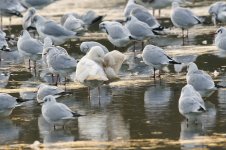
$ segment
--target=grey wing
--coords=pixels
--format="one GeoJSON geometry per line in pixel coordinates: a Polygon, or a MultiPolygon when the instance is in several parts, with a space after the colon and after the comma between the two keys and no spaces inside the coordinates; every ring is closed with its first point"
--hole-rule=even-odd
{"type": "Polygon", "coordinates": [[[19,45],[19,46],[23,51],[34,54],[42,53],[43,48],[43,44],[42,44],[38,41],[37,40],[29,39],[30,40],[26,40],[19,45]]]}
{"type": "Polygon", "coordinates": [[[126,35],[122,27],[118,26],[111,26],[113,27],[109,27],[107,31],[108,31],[108,34],[114,39],[118,39],[126,37],[124,36],[129,36],[127,35],[126,35]]]}
{"type": "Polygon", "coordinates": [[[130,25],[127,27],[132,35],[137,36],[143,36],[150,35],[151,31],[152,32],[146,25],[146,27],[139,23],[140,22],[137,23],[137,22],[130,25]]]}
{"type": "Polygon", "coordinates": [[[59,54],[56,60],[56,64],[54,66],[55,69],[62,69],[75,67],[75,69],[77,65],[77,61],[73,58],[67,55],[63,54],[59,54]]]}
{"type": "Polygon", "coordinates": [[[52,21],[47,21],[42,28],[42,32],[45,34],[52,36],[71,36],[76,34],[77,33],[67,30],[61,26],[52,21]]]}
{"type": "Polygon", "coordinates": [[[150,27],[154,26],[158,26],[159,24],[157,20],[148,12],[144,11],[141,11],[135,15],[136,18],[141,21],[147,23],[150,27]]]}
{"type": "MultiPolygon", "coordinates": [[[[197,16],[195,16],[195,14],[189,9],[183,9],[183,11],[180,11],[181,15],[182,16],[184,21],[186,22],[184,23],[191,24],[199,24],[197,23],[201,22],[197,16]],[[184,19],[185,18],[187,19],[184,19]]],[[[180,15],[179,13],[178,15],[180,15]]]]}

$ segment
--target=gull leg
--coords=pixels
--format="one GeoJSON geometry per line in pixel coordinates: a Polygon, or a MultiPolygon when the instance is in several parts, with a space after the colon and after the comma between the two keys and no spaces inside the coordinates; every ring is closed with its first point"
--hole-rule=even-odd
{"type": "Polygon", "coordinates": [[[88,87],[88,99],[90,102],[90,87],[88,87]]]}
{"type": "Polygon", "coordinates": [[[100,106],[100,87],[98,85],[98,92],[99,104],[100,106]]]}
{"type": "Polygon", "coordinates": [[[57,86],[59,78],[59,74],[57,74],[56,79],[55,87],[56,86],[57,86]]]}
{"type": "Polygon", "coordinates": [[[155,9],[153,9],[153,16],[155,16],[155,9]]]}
{"type": "Polygon", "coordinates": [[[187,28],[187,36],[186,36],[188,39],[189,30],[187,28]]]}
{"type": "Polygon", "coordinates": [[[142,41],[141,45],[142,43],[142,52],[144,48],[144,41],[142,41]]]}
{"type": "Polygon", "coordinates": [[[161,9],[159,9],[159,19],[161,15],[161,9]]]}
{"type": "Polygon", "coordinates": [[[31,69],[31,63],[29,58],[29,65],[28,69],[31,69]]]}

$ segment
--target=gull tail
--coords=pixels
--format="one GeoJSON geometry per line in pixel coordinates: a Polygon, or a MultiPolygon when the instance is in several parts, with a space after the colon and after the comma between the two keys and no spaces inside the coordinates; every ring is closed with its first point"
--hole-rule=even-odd
{"type": "Polygon", "coordinates": [[[170,57],[166,55],[165,56],[169,59],[169,63],[172,64],[181,64],[181,63],[174,60],[170,57]]]}
{"type": "Polygon", "coordinates": [[[200,107],[198,110],[200,112],[205,112],[207,110],[201,106],[200,107]]]}
{"type": "Polygon", "coordinates": [[[94,19],[91,23],[92,24],[93,24],[99,21],[102,21],[103,19],[106,15],[102,16],[99,16],[94,19]]]}
{"type": "Polygon", "coordinates": [[[82,115],[78,113],[74,112],[72,112],[73,116],[74,117],[78,117],[85,116],[87,115],[82,115]]]}
{"type": "Polygon", "coordinates": [[[220,85],[215,84],[215,87],[218,88],[226,88],[226,86],[220,85]]]}

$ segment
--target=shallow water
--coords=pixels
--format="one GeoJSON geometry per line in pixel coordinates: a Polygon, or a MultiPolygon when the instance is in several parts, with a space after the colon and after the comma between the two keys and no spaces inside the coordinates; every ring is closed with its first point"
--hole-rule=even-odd
{"type": "MultiPolygon", "coordinates": [[[[219,89],[213,93],[210,97],[205,98],[208,111],[202,115],[202,121],[196,125],[187,125],[184,117],[179,114],[178,107],[178,102],[181,90],[186,83],[185,75],[186,73],[186,68],[182,69],[182,66],[170,66],[163,75],[161,80],[157,78],[155,81],[150,77],[150,68],[143,64],[142,60],[138,57],[134,58],[132,53],[128,49],[132,49],[132,44],[126,48],[119,48],[128,55],[128,60],[123,66],[120,73],[121,80],[101,86],[100,100],[98,97],[96,88],[91,91],[91,100],[88,99],[88,89],[78,83],[70,82],[67,86],[67,90],[73,93],[72,94],[58,98],[57,101],[64,103],[74,110],[86,115],[67,124],[66,129],[58,128],[55,130],[45,121],[41,115],[41,107],[36,103],[35,96],[36,86],[43,82],[52,83],[50,76],[39,77],[42,71],[40,66],[36,73],[27,69],[26,66],[16,50],[9,53],[1,52],[1,57],[5,59],[1,61],[0,78],[0,92],[8,92],[15,96],[30,100],[23,105],[15,109],[9,117],[0,119],[0,145],[27,144],[31,144],[37,140],[43,143],[70,142],[75,141],[90,141],[141,140],[152,139],[177,141],[178,143],[174,145],[170,145],[157,143],[163,149],[195,149],[193,148],[211,149],[220,148],[219,145],[208,145],[212,142],[182,142],[185,140],[191,141],[205,137],[211,137],[217,134],[221,135],[225,135],[226,113],[226,89],[219,89]]],[[[225,71],[226,64],[225,59],[213,45],[213,38],[212,33],[217,29],[207,23],[206,25],[192,29],[189,38],[185,43],[185,46],[181,46],[183,42],[182,38],[174,34],[175,28],[170,31],[172,34],[163,38],[153,39],[152,43],[165,47],[167,53],[172,54],[178,61],[187,62],[195,61],[199,68],[204,70],[212,75],[217,84],[224,84],[226,76],[225,71]],[[214,77],[213,73],[215,70],[219,72],[218,76],[214,77]],[[207,40],[207,44],[202,43],[207,40]]],[[[67,42],[64,46],[74,58],[81,58],[82,54],[79,50],[79,42],[86,40],[94,40],[101,43],[111,50],[114,48],[104,37],[96,39],[94,35],[106,34],[100,33],[95,26],[93,31],[79,41],[71,42],[67,42]]],[[[13,26],[11,33],[18,36],[22,26],[13,26]]],[[[140,53],[140,46],[138,43],[136,54],[140,53]]],[[[181,33],[177,29],[175,33],[181,33]]],[[[149,145],[149,148],[155,148],[149,145]]],[[[141,142],[140,148],[143,146],[141,142]]]]}

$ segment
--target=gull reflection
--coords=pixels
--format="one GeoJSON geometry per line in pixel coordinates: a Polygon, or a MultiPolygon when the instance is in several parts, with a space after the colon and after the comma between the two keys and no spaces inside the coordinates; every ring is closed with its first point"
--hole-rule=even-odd
{"type": "Polygon", "coordinates": [[[187,66],[188,63],[196,61],[197,57],[196,55],[187,55],[185,56],[176,56],[174,59],[177,61],[183,63],[181,64],[175,64],[174,67],[175,72],[179,73],[183,71],[182,70],[185,68],[186,70],[187,66]]]}
{"type": "Polygon", "coordinates": [[[170,98],[172,93],[171,88],[166,86],[167,85],[162,85],[156,84],[158,85],[152,85],[151,87],[147,88],[144,94],[144,104],[145,110],[149,120],[160,120],[164,118],[169,113],[167,113],[169,109],[168,109],[170,101],[170,98]]]}
{"type": "Polygon", "coordinates": [[[15,141],[19,138],[19,133],[21,129],[18,127],[14,125],[12,121],[6,118],[2,119],[0,121],[0,144],[5,144],[3,145],[11,143],[15,141]]]}
{"type": "Polygon", "coordinates": [[[22,99],[31,100],[37,99],[36,98],[37,93],[35,91],[37,90],[37,86],[40,84],[37,82],[37,78],[33,77],[28,80],[23,82],[23,84],[19,87],[24,90],[22,91],[20,91],[19,94],[22,99]],[[34,88],[34,90],[31,89],[34,88]]]}
{"type": "Polygon", "coordinates": [[[70,131],[62,129],[59,129],[53,130],[53,126],[52,126],[47,122],[46,121],[41,114],[38,119],[38,123],[39,131],[40,134],[42,139],[43,139],[43,143],[48,143],[63,142],[67,142],[74,141],[74,135],[72,135],[70,131]]]}
{"type": "Polygon", "coordinates": [[[10,72],[8,71],[0,71],[0,88],[3,88],[7,86],[10,76],[10,72]]]}

